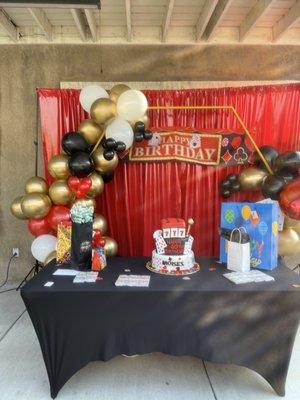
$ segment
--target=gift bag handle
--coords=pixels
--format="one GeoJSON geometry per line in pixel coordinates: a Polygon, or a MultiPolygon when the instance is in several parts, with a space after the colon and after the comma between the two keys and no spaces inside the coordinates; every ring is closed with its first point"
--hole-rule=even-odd
{"type": "Polygon", "coordinates": [[[231,231],[230,238],[230,242],[232,242],[232,236],[234,231],[238,231],[239,233],[239,243],[241,244],[242,237],[241,230],[240,228],[235,228],[231,231]]]}
{"type": "Polygon", "coordinates": [[[241,230],[243,229],[246,234],[247,232],[246,228],[242,226],[243,227],[238,228],[241,230]]]}

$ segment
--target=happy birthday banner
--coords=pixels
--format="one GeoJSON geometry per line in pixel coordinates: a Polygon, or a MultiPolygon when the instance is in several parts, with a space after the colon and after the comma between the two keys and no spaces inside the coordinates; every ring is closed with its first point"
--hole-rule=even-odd
{"type": "Polygon", "coordinates": [[[240,133],[209,132],[189,132],[188,131],[166,131],[154,132],[151,141],[135,142],[128,155],[128,160],[131,162],[174,161],[182,161],[214,166],[222,164],[229,165],[242,165],[247,164],[251,151],[245,142],[245,135],[240,133]]]}

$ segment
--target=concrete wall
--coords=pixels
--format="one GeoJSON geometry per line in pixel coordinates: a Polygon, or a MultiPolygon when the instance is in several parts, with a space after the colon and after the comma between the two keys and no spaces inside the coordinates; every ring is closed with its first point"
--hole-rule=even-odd
{"type": "MultiPolygon", "coordinates": [[[[60,81],[206,81],[289,80],[300,79],[299,61],[300,57],[300,46],[216,46],[154,46],[126,45],[122,46],[76,45],[1,45],[0,50],[0,221],[0,282],[4,275],[12,247],[19,247],[21,256],[13,262],[10,275],[14,280],[21,278],[29,268],[31,263],[30,246],[32,239],[26,228],[26,222],[17,220],[10,215],[9,208],[12,199],[23,193],[25,180],[34,174],[34,139],[36,131],[36,100],[35,91],[36,87],[59,87],[60,81]],[[100,68],[102,58],[103,72],[100,68]]],[[[43,173],[41,166],[39,173],[43,173]]]]}

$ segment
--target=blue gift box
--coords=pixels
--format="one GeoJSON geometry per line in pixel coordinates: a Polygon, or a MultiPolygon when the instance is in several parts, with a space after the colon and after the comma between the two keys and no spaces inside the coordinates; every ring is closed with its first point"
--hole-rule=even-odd
{"type": "MultiPolygon", "coordinates": [[[[231,229],[241,227],[245,228],[250,237],[250,263],[251,267],[268,270],[271,270],[277,267],[278,251],[278,223],[279,207],[277,203],[266,204],[258,203],[230,202],[222,203],[221,214],[221,227],[231,229]]],[[[221,262],[227,263],[226,240],[221,237],[220,244],[220,258],[221,262]]]]}

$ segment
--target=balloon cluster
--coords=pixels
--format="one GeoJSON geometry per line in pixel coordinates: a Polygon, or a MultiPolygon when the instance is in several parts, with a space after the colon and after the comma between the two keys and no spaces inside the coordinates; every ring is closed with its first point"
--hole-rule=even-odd
{"type": "MultiPolygon", "coordinates": [[[[113,87],[109,93],[98,85],[89,85],[83,88],[80,93],[80,103],[84,110],[90,113],[90,118],[81,122],[76,132],[68,132],[63,136],[61,144],[64,153],[53,156],[48,163],[48,171],[55,181],[49,186],[44,178],[36,176],[29,179],[25,186],[25,195],[17,197],[11,204],[11,211],[14,216],[20,219],[28,219],[28,229],[36,238],[32,245],[32,253],[37,260],[44,263],[55,257],[56,235],[58,224],[71,224],[70,208],[76,203],[86,206],[95,206],[95,197],[102,193],[105,184],[112,180],[114,171],[118,164],[118,153],[128,150],[132,145],[134,140],[151,139],[152,133],[147,129],[149,121],[146,114],[148,106],[147,100],[143,93],[137,90],[131,90],[127,85],[119,84],[113,87]]],[[[114,239],[104,236],[107,229],[107,223],[104,217],[98,214],[94,214],[93,221],[93,229],[101,231],[102,244],[105,240],[105,249],[106,255],[115,255],[117,251],[117,244],[114,239]]]]}
{"type": "Polygon", "coordinates": [[[300,231],[299,226],[300,222],[300,151],[289,151],[279,155],[278,151],[274,148],[270,146],[261,146],[260,151],[273,169],[274,173],[270,174],[266,171],[262,162],[256,151],[253,156],[253,165],[243,170],[239,175],[233,174],[229,174],[221,184],[221,190],[223,197],[228,198],[234,192],[239,190],[250,191],[260,191],[265,198],[270,198],[274,200],[278,200],[280,207],[286,217],[283,231],[279,232],[279,254],[284,255],[291,255],[300,252],[300,231]],[[240,185],[239,189],[235,189],[239,185],[235,186],[236,181],[240,185]]]}
{"type": "Polygon", "coordinates": [[[232,174],[227,175],[226,179],[222,182],[221,186],[222,192],[223,197],[226,198],[230,197],[231,194],[240,190],[241,189],[241,185],[238,178],[238,175],[236,174],[230,173],[232,174]]]}

